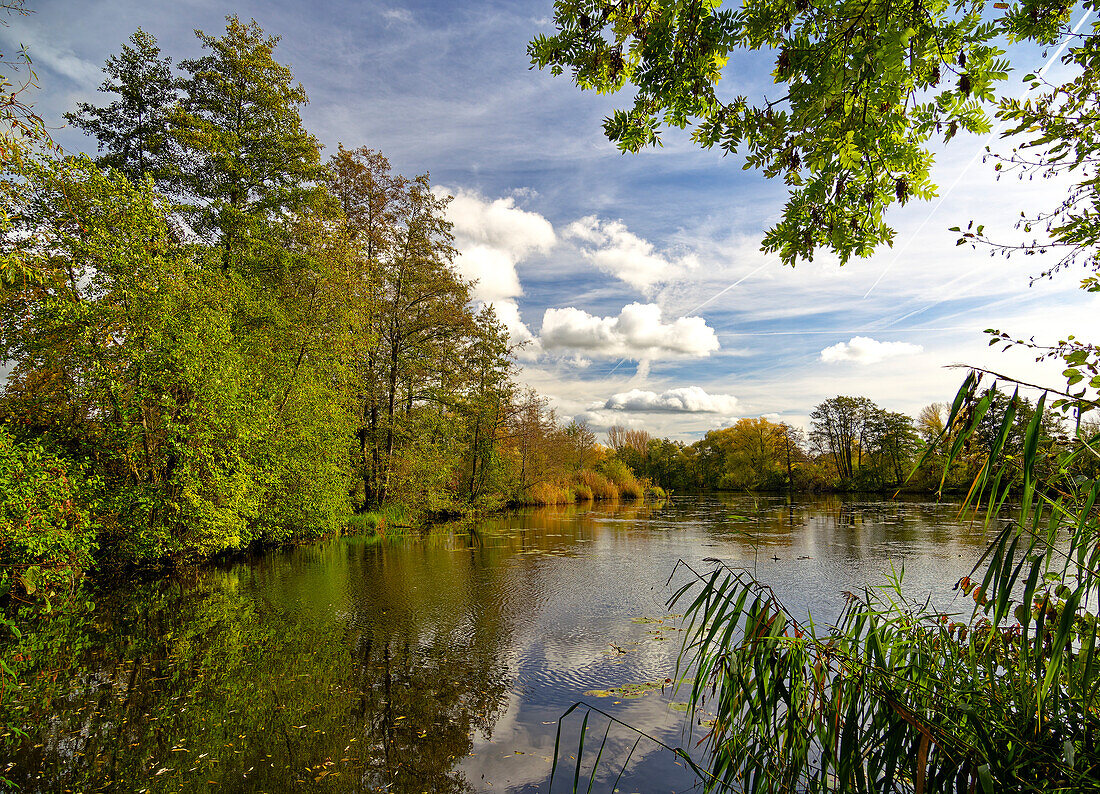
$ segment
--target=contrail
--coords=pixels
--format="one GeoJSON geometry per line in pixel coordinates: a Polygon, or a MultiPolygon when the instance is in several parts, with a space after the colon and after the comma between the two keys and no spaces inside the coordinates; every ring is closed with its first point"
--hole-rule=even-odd
{"type": "Polygon", "coordinates": [[[679,315],[678,319],[686,316],[697,311],[715,300],[730,290],[736,287],[755,274],[777,261],[774,257],[765,262],[736,281],[719,291],[703,302],[679,315]]]}
{"type": "MultiPolygon", "coordinates": [[[[916,231],[907,236],[905,244],[895,253],[893,258],[868,289],[862,298],[866,299],[881,281],[885,277],[943,203],[947,197],[957,186],[968,171],[983,155],[984,147],[1006,127],[1003,120],[987,136],[981,143],[978,150],[967,164],[959,172],[956,178],[917,227],[916,231]]],[[[1037,74],[1040,79],[1060,56],[1069,42],[1067,36],[1037,74]]],[[[1093,13],[1087,9],[1072,31],[1072,35],[1076,35],[1084,23],[1093,13]]],[[[1018,101],[1023,101],[1031,91],[1030,87],[1022,92],[1018,101]]]]}
{"type": "MultiPolygon", "coordinates": [[[[724,332],[717,334],[722,337],[731,336],[782,336],[831,335],[829,336],[866,333],[873,330],[865,326],[852,330],[845,331],[829,330],[770,331],[758,332],[724,332]]],[[[952,331],[965,331],[972,330],[970,326],[937,327],[927,327],[923,326],[909,329],[909,331],[935,332],[952,331]]]]}

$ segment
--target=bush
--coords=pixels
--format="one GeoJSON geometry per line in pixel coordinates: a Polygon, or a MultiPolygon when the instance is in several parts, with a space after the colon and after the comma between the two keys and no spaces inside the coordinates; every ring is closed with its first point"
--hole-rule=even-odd
{"type": "Polygon", "coordinates": [[[557,484],[546,482],[539,482],[527,490],[526,494],[515,499],[514,503],[518,505],[544,506],[573,503],[576,499],[576,495],[571,491],[557,484]]]}
{"type": "Polygon", "coordinates": [[[600,465],[600,471],[610,482],[616,486],[621,497],[629,499],[639,499],[643,497],[644,490],[633,472],[627,464],[618,458],[610,458],[600,465]]]}
{"type": "Polygon", "coordinates": [[[71,593],[83,574],[93,563],[93,555],[96,549],[96,526],[83,502],[88,490],[82,479],[69,463],[34,443],[17,443],[4,427],[0,426],[0,525],[6,529],[0,537],[0,602],[7,601],[17,586],[22,596],[49,601],[54,594],[71,593]]]}
{"type": "Polygon", "coordinates": [[[573,474],[573,488],[579,492],[587,493],[587,499],[604,500],[614,500],[619,498],[619,489],[603,475],[590,469],[582,469],[573,474]]]}

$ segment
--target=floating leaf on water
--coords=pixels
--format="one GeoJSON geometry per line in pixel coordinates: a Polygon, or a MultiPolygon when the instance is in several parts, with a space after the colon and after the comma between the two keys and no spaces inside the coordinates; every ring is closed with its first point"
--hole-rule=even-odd
{"type": "Polygon", "coordinates": [[[625,699],[634,699],[646,696],[652,692],[660,690],[666,685],[661,682],[651,682],[636,684],[628,684],[621,687],[603,690],[589,690],[584,693],[585,696],[596,697],[609,697],[613,696],[625,699]]]}

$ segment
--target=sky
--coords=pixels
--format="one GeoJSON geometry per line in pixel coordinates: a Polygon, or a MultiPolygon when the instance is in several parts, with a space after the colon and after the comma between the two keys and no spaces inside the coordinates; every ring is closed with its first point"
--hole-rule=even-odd
{"type": "MultiPolygon", "coordinates": [[[[254,20],[281,40],[275,58],[291,67],[311,98],[302,120],[331,153],[339,144],[377,148],[406,176],[428,173],[437,190],[455,197],[448,210],[460,252],[454,264],[465,277],[476,278],[475,299],[492,303],[515,341],[522,341],[520,381],[546,395],[560,416],[585,420],[597,432],[617,423],[688,442],[742,417],[764,416],[807,428],[813,406],[838,394],[867,396],[886,409],[916,415],[925,404],[950,401],[965,375],[955,364],[975,365],[1054,388],[1064,384],[1057,362],[1036,363],[1034,352],[988,348],[987,327],[1050,343],[1071,334],[1095,340],[1100,322],[1094,297],[1080,291],[1078,271],[1034,281],[1045,265],[1040,257],[1001,257],[955,244],[958,235],[947,229],[973,220],[1003,239],[1014,239],[1013,223],[1021,214],[1054,205],[1066,186],[1048,181],[996,178],[991,162],[982,162],[985,144],[1004,151],[1009,144],[961,135],[939,153],[933,175],[941,197],[931,202],[912,202],[887,216],[898,232],[894,246],[843,266],[827,255],[790,269],[759,250],[763,233],[778,219],[787,193],[783,184],[742,169],[743,159],[693,147],[685,132],[666,133],[663,147],[625,156],[603,137],[602,119],[628,98],[581,93],[569,79],[530,69],[525,43],[535,34],[552,32],[552,0],[425,0],[418,2],[244,0],[30,0],[31,14],[0,29],[3,53],[25,44],[42,86],[33,101],[64,150],[95,152],[96,142],[65,126],[61,115],[83,101],[103,104],[101,64],[140,26],[177,62],[201,52],[193,30],[218,35],[228,13],[254,20]]],[[[771,63],[766,56],[739,55],[727,66],[722,95],[769,93],[771,63]]],[[[1011,91],[1027,71],[1044,65],[1041,52],[1019,53],[1011,91]]]]}

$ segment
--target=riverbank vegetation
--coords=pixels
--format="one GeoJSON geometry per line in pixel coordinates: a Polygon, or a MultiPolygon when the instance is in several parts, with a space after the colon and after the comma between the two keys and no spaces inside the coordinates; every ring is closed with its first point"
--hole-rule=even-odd
{"type": "MultiPolygon", "coordinates": [[[[707,432],[701,440],[688,444],[667,439],[655,439],[643,430],[612,427],[607,437],[616,457],[640,476],[672,493],[711,490],[799,491],[804,492],[855,491],[967,492],[997,438],[999,423],[1011,407],[1014,419],[1004,443],[1009,454],[1019,454],[1036,407],[1025,397],[990,390],[991,408],[955,456],[947,455],[959,437],[960,427],[947,425],[949,406],[939,403],[926,406],[916,418],[883,409],[865,397],[838,396],[820,403],[811,413],[810,432],[764,417],[739,419],[730,426],[707,432]]],[[[1048,412],[1042,415],[1040,438],[1046,448],[1068,449],[1072,437],[1059,417],[1048,412]]],[[[1076,464],[1082,474],[1090,464],[1079,459],[1076,464]]]]}
{"type": "Polygon", "coordinates": [[[471,284],[458,275],[446,197],[425,175],[398,175],[379,151],[341,146],[327,159],[299,116],[307,94],[275,56],[278,39],[231,16],[222,35],[197,33],[204,55],[175,65],[141,29],[106,63],[102,105],[82,103],[67,118],[99,141],[99,157],[66,156],[30,140],[8,150],[0,188],[0,357],[10,368],[0,396],[0,509],[9,531],[0,542],[0,599],[8,604],[69,594],[86,569],[200,560],[234,550],[315,539],[348,527],[392,532],[424,518],[509,505],[641,497],[632,473],[609,457],[585,426],[560,421],[539,396],[516,385],[513,346],[492,307],[471,300],[471,284]]]}

